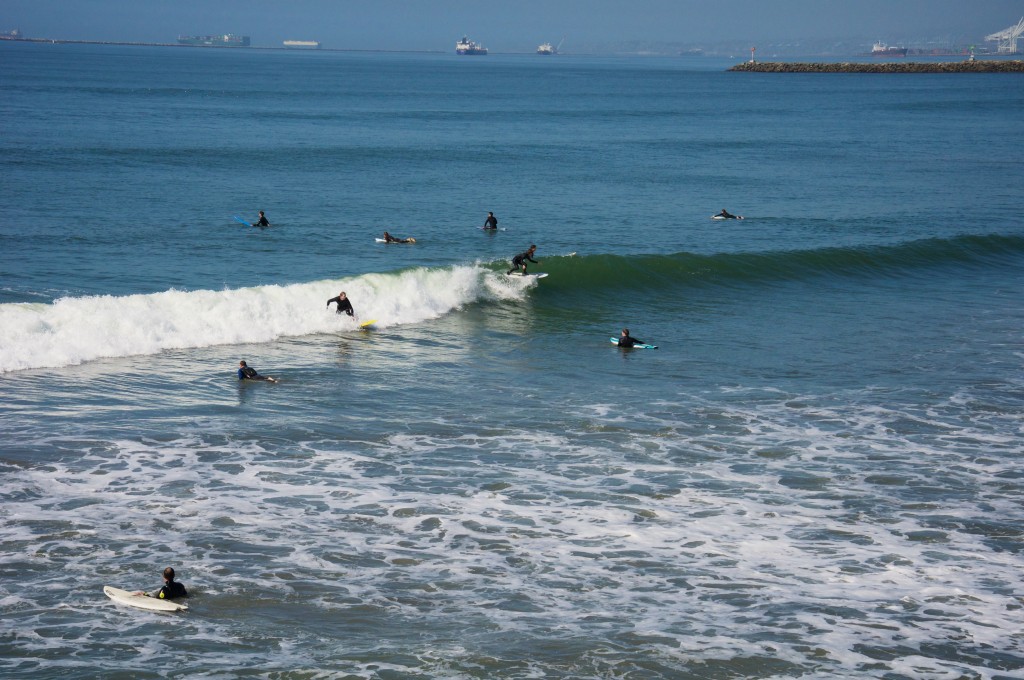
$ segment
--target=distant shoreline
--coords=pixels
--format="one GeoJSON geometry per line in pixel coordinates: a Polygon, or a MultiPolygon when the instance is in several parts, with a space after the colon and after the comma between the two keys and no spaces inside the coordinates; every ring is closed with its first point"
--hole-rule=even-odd
{"type": "Polygon", "coordinates": [[[818,62],[814,63],[788,62],[748,62],[735,65],[726,70],[734,72],[779,73],[1024,73],[1024,61],[1018,60],[997,61],[993,60],[966,61],[952,62],[908,62],[896,63],[892,62],[872,63],[842,62],[830,63],[818,62]]]}
{"type": "Polygon", "coordinates": [[[214,45],[197,45],[174,43],[84,40],[33,38],[22,38],[0,37],[0,41],[7,42],[21,42],[51,44],[76,44],[89,45],[163,47],[232,50],[273,50],[293,52],[359,52],[374,53],[378,52],[397,53],[414,53],[441,54],[446,52],[440,50],[395,50],[377,49],[307,48],[293,48],[281,46],[250,46],[214,45]]]}

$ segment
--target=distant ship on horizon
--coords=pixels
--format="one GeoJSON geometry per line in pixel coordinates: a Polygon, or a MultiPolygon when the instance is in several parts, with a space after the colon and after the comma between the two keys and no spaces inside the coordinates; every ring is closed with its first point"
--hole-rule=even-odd
{"type": "Polygon", "coordinates": [[[283,41],[283,47],[290,49],[320,49],[322,44],[318,41],[288,40],[283,41]]]}
{"type": "Polygon", "coordinates": [[[878,57],[903,57],[907,56],[908,50],[906,47],[901,47],[889,46],[879,40],[872,46],[871,56],[878,57]]]}
{"type": "Polygon", "coordinates": [[[231,34],[223,34],[221,35],[191,36],[178,36],[177,42],[182,45],[201,46],[234,47],[250,47],[250,37],[231,34]]]}
{"type": "Polygon", "coordinates": [[[557,46],[553,46],[550,42],[546,42],[538,46],[536,53],[542,55],[549,55],[558,54],[564,38],[563,38],[557,46]]]}
{"type": "Polygon", "coordinates": [[[484,55],[488,54],[488,49],[469,39],[465,36],[456,43],[456,53],[460,55],[484,55]]]}

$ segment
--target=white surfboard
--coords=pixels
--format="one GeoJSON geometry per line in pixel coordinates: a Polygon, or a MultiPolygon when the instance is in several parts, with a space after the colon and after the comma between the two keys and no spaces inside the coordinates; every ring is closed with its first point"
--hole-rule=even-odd
{"type": "Polygon", "coordinates": [[[508,275],[526,278],[531,278],[538,279],[547,277],[549,273],[528,274],[530,273],[524,274],[520,272],[514,272],[508,275]]]}
{"type": "Polygon", "coordinates": [[[389,242],[382,238],[375,238],[375,241],[379,243],[405,243],[409,244],[416,243],[416,238],[409,237],[403,241],[403,240],[389,242]]]}
{"type": "Polygon", "coordinates": [[[116,603],[123,604],[141,609],[153,611],[163,611],[170,612],[188,610],[187,605],[168,600],[164,600],[143,595],[136,595],[132,592],[109,586],[104,586],[104,593],[116,603]]]}
{"type": "Polygon", "coordinates": [[[731,219],[744,220],[744,216],[726,217],[719,215],[714,215],[710,217],[713,220],[727,220],[731,219]]]}

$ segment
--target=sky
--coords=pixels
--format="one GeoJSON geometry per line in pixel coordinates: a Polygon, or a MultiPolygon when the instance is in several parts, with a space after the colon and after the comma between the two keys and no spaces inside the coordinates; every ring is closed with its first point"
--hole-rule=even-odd
{"type": "Polygon", "coordinates": [[[984,36],[1015,24],[1024,14],[1024,0],[102,0],[3,0],[0,4],[0,32],[19,28],[25,37],[76,40],[174,42],[179,34],[188,35],[233,33],[251,36],[253,46],[279,46],[284,39],[319,40],[325,48],[453,51],[455,40],[466,35],[496,52],[532,51],[541,42],[557,43],[564,37],[563,51],[594,51],[627,43],[673,43],[696,46],[729,43],[754,43],[859,39],[904,44],[928,40],[947,40],[952,44],[980,44],[984,36]]]}

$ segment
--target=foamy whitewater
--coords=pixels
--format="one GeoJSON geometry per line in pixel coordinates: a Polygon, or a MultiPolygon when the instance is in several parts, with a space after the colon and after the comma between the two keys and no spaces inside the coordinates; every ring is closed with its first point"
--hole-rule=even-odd
{"type": "Polygon", "coordinates": [[[340,290],[360,301],[359,318],[374,321],[377,327],[416,323],[435,318],[478,300],[518,299],[534,281],[499,276],[478,266],[458,266],[432,270],[420,268],[390,275],[370,274],[345,280],[286,285],[271,285],[232,290],[167,291],[153,294],[60,298],[51,303],[0,304],[0,372],[76,365],[93,359],[155,354],[164,350],[208,347],[218,345],[271,342],[285,337],[334,332],[358,327],[358,320],[328,311],[324,302],[340,290]]]}
{"type": "Polygon", "coordinates": [[[0,676],[14,678],[764,678],[986,679],[1024,678],[1022,560],[1024,420],[1024,186],[1017,161],[1003,161],[991,149],[1024,148],[1024,89],[1015,77],[728,74],[726,60],[507,55],[367,54],[0,43],[5,83],[0,115],[0,529],[0,676]],[[189,611],[169,615],[124,607],[104,596],[103,585],[155,591],[169,565],[190,591],[189,611]],[[506,276],[510,258],[534,243],[540,281],[506,276]],[[658,350],[622,350],[607,341],[626,327],[658,350]],[[236,380],[240,359],[278,383],[236,380]],[[355,319],[325,306],[341,290],[353,301],[355,319]],[[237,223],[264,209],[273,226],[262,231],[237,223]],[[724,207],[746,219],[722,224],[708,218],[724,207]],[[384,228],[416,244],[376,244],[384,228]],[[479,230],[492,209],[504,231],[479,230]]]}

